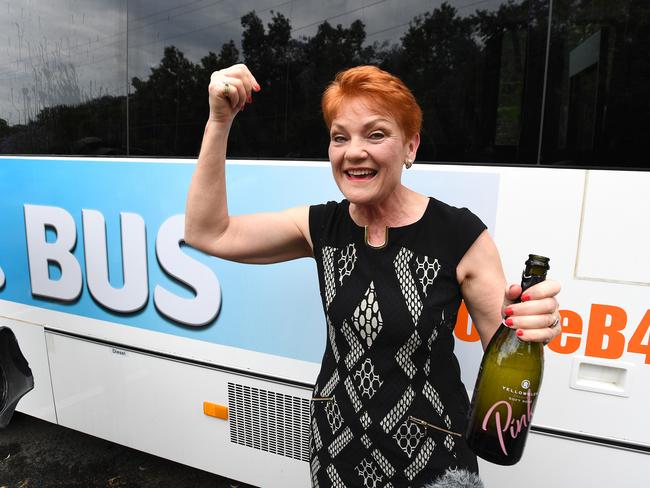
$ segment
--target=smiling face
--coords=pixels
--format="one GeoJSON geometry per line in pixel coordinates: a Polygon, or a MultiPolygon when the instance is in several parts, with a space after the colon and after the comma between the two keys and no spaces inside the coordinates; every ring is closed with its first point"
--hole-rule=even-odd
{"type": "Polygon", "coordinates": [[[407,139],[395,119],[390,115],[379,113],[371,108],[364,99],[354,98],[343,102],[332,122],[330,130],[329,158],[332,165],[333,176],[340,190],[350,202],[359,205],[373,205],[383,203],[401,187],[401,174],[405,159],[414,159],[419,143],[419,133],[407,139]]]}

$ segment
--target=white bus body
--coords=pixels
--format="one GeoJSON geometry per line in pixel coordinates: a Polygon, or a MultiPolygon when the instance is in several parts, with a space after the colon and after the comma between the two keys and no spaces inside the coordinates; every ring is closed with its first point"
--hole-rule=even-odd
{"type": "MultiPolygon", "coordinates": [[[[195,160],[42,158],[2,157],[0,163],[0,325],[12,328],[34,374],[35,388],[20,401],[18,410],[38,418],[256,486],[289,488],[309,486],[309,403],[326,335],[314,263],[309,259],[269,266],[246,266],[207,257],[181,245],[184,202],[195,160]],[[210,416],[211,404],[228,407],[228,420],[210,416]]],[[[529,252],[551,257],[549,276],[562,282],[563,337],[547,347],[544,380],[524,458],[512,468],[480,462],[481,475],[488,488],[505,487],[523,483],[529,488],[645,487],[650,453],[650,254],[649,250],[650,172],[459,165],[416,165],[403,175],[406,185],[456,206],[467,206],[485,221],[499,248],[508,280],[515,283],[529,252]]],[[[286,161],[232,161],[228,163],[229,205],[232,213],[262,211],[340,199],[326,163],[286,161]]],[[[482,351],[462,308],[456,327],[457,351],[467,389],[472,391],[482,351]]]]}

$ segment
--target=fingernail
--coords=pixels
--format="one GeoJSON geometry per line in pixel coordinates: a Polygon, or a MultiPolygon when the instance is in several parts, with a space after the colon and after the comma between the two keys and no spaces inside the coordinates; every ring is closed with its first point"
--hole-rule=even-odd
{"type": "Polygon", "coordinates": [[[513,313],[513,309],[509,307],[505,309],[505,314],[508,315],[512,315],[513,313]]]}
{"type": "Polygon", "coordinates": [[[249,104],[253,102],[252,97],[253,96],[249,96],[247,99],[247,101],[249,104]]]}
{"type": "Polygon", "coordinates": [[[259,92],[261,89],[260,85],[256,83],[254,87],[253,87],[256,92],[259,92]]]}
{"type": "Polygon", "coordinates": [[[523,336],[524,333],[523,330],[519,329],[516,331],[516,335],[519,337],[523,336]]]}
{"type": "Polygon", "coordinates": [[[515,323],[514,322],[512,318],[507,318],[505,321],[506,325],[510,327],[511,326],[515,323]]]}
{"type": "Polygon", "coordinates": [[[531,298],[529,294],[523,294],[521,298],[521,301],[526,302],[524,301],[529,301],[531,298]]]}

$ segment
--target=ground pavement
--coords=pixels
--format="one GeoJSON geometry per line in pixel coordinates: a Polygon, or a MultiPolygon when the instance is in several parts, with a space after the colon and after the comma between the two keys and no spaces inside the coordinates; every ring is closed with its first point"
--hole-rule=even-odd
{"type": "Polygon", "coordinates": [[[8,427],[0,430],[0,488],[151,488],[155,487],[194,488],[254,488],[247,485],[137,451],[22,414],[16,413],[8,427]]]}

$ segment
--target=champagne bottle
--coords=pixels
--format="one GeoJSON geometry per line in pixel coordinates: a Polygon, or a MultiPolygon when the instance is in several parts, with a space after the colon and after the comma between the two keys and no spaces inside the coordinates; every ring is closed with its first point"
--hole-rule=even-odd
{"type": "MultiPolygon", "coordinates": [[[[473,394],[466,437],[469,446],[479,456],[487,461],[502,465],[512,465],[518,462],[522,456],[543,374],[543,344],[523,341],[517,337],[516,330],[508,327],[502,323],[488,345],[484,354],[473,394]]],[[[549,258],[531,254],[525,264],[521,285],[524,290],[544,280],[549,267],[549,258]]]]}

